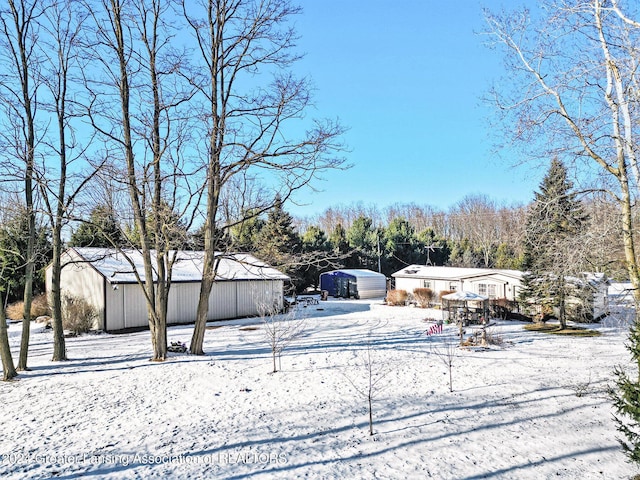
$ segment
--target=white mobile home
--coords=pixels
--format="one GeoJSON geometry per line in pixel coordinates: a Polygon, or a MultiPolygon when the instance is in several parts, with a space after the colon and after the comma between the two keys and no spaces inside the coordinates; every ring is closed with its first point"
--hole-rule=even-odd
{"type": "MultiPolygon", "coordinates": [[[[114,249],[94,248],[71,248],[63,254],[63,265],[61,282],[63,293],[82,298],[99,311],[99,321],[95,328],[107,331],[117,331],[148,326],[147,306],[142,289],[136,279],[136,271],[143,281],[144,273],[142,255],[138,251],[130,250],[123,253],[114,249]]],[[[248,254],[220,254],[216,279],[209,300],[209,320],[218,320],[259,315],[261,306],[267,305],[282,309],[284,282],[290,278],[248,254]]],[[[204,252],[182,251],[177,253],[178,259],[174,265],[168,304],[167,320],[169,324],[194,323],[199,294],[204,252]]],[[[46,270],[47,293],[51,292],[51,265],[46,270]]]]}
{"type": "Polygon", "coordinates": [[[417,288],[430,288],[436,295],[443,291],[469,291],[492,299],[499,298],[505,298],[509,300],[516,300],[521,286],[522,272],[514,270],[479,268],[467,268],[436,266],[411,265],[393,274],[396,284],[396,289],[405,290],[410,293],[417,288]]]}

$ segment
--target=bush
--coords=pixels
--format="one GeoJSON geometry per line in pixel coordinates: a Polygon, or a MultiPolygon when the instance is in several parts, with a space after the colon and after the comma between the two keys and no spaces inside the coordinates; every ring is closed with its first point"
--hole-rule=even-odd
{"type": "Polygon", "coordinates": [[[431,289],[427,288],[417,288],[413,290],[413,296],[417,303],[421,308],[426,308],[431,306],[434,297],[434,293],[431,289]]]}
{"type": "Polygon", "coordinates": [[[34,297],[32,301],[31,310],[31,317],[36,318],[40,316],[50,316],[51,312],[46,294],[41,294],[34,297]]]}
{"type": "MultiPolygon", "coordinates": [[[[50,316],[50,310],[47,299],[45,294],[40,294],[33,298],[31,306],[31,319],[34,320],[40,316],[50,316]]],[[[24,301],[20,301],[10,304],[6,309],[6,315],[9,320],[21,320],[24,316],[24,301]]]]}
{"type": "Polygon", "coordinates": [[[387,294],[387,304],[395,306],[404,306],[408,298],[408,293],[404,290],[389,290],[387,294]]]}
{"type": "Polygon", "coordinates": [[[62,319],[63,329],[67,330],[76,335],[89,332],[94,326],[95,321],[98,316],[96,309],[82,298],[69,295],[64,295],[62,299],[62,319]]]}

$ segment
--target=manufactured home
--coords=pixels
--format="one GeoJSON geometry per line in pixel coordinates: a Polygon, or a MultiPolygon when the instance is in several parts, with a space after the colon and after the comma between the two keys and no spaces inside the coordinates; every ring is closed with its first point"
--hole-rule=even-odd
{"type": "Polygon", "coordinates": [[[516,300],[520,291],[523,272],[513,270],[481,268],[468,268],[435,266],[411,265],[393,274],[395,281],[396,289],[412,292],[417,288],[429,288],[437,295],[443,291],[469,291],[492,299],[503,298],[510,300],[516,300]]]}
{"type": "MultiPolygon", "coordinates": [[[[137,280],[136,275],[144,282],[143,260],[141,253],[135,250],[121,251],[103,248],[76,248],[68,249],[63,255],[61,281],[63,294],[82,298],[95,308],[99,314],[95,328],[109,332],[148,327],[147,306],[143,291],[137,280]]],[[[209,320],[219,320],[259,315],[264,305],[279,309],[283,308],[283,288],[289,277],[248,254],[220,254],[216,277],[209,299],[209,320]]],[[[177,259],[173,268],[167,315],[167,324],[187,324],[195,321],[201,281],[204,252],[194,251],[176,251],[177,259]]],[[[51,292],[51,265],[46,270],[47,293],[51,292]]]]}

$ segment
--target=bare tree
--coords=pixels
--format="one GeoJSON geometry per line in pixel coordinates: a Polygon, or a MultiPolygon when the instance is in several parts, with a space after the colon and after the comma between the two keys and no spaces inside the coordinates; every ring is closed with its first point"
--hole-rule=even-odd
{"type": "Polygon", "coordinates": [[[263,329],[272,354],[273,368],[272,373],[276,373],[281,367],[281,356],[284,350],[296,339],[303,333],[305,325],[305,318],[297,316],[297,310],[291,310],[287,313],[283,313],[278,310],[277,305],[269,304],[262,304],[259,308],[263,329]]]}
{"type": "Polygon", "coordinates": [[[61,257],[64,246],[62,231],[71,218],[71,210],[79,194],[100,167],[81,170],[78,164],[84,157],[92,135],[85,137],[82,143],[78,141],[77,128],[74,122],[79,116],[77,102],[81,95],[78,84],[74,83],[81,67],[79,49],[81,31],[87,14],[78,8],[78,4],[69,0],[51,1],[40,22],[43,35],[38,46],[42,49],[43,96],[43,109],[52,115],[52,122],[56,128],[51,129],[50,139],[46,138],[42,141],[52,153],[37,169],[37,180],[43,202],[44,212],[51,226],[53,251],[50,301],[52,310],[54,344],[53,361],[67,360],[62,320],[61,257]],[[57,167],[51,159],[58,157],[57,167]]]}
{"type": "MultiPolygon", "coordinates": [[[[456,342],[449,336],[437,336],[438,344],[431,343],[431,353],[435,354],[444,364],[448,368],[449,387],[449,391],[453,393],[453,365],[458,353],[458,349],[463,339],[463,326],[461,321],[459,322],[460,334],[460,342],[456,342]]],[[[435,341],[436,339],[430,336],[435,341]]]]}
{"type": "MultiPolygon", "coordinates": [[[[206,161],[206,188],[204,230],[204,265],[196,321],[189,351],[195,354],[203,354],[203,344],[210,294],[216,275],[216,250],[221,249],[223,230],[228,227],[221,221],[220,200],[224,191],[234,177],[252,178],[247,172],[266,175],[275,192],[262,201],[258,210],[263,212],[275,204],[277,196],[284,202],[296,191],[306,186],[323,170],[342,167],[343,160],[332,155],[340,146],[336,143],[343,129],[334,122],[315,122],[311,125],[305,124],[303,115],[311,101],[308,80],[297,80],[287,69],[299,58],[292,51],[296,38],[294,30],[287,25],[289,19],[301,11],[287,0],[211,0],[191,1],[182,0],[183,15],[192,33],[199,56],[188,79],[196,87],[200,106],[198,111],[201,122],[200,141],[196,143],[206,161]],[[299,139],[292,132],[307,128],[299,139]]],[[[247,212],[255,216],[256,209],[248,208],[247,212]]]]}
{"type": "Polygon", "coordinates": [[[394,370],[391,364],[378,361],[372,353],[373,349],[370,340],[365,350],[359,355],[359,364],[360,370],[358,374],[363,373],[361,378],[355,379],[345,374],[346,378],[358,394],[366,398],[368,415],[369,435],[372,436],[375,434],[373,426],[374,422],[373,405],[377,397],[388,385],[384,381],[394,370]]]}
{"type": "Polygon", "coordinates": [[[40,32],[38,21],[47,7],[40,2],[33,0],[9,0],[0,10],[1,48],[7,68],[0,79],[7,123],[4,127],[3,139],[6,143],[5,155],[13,158],[9,160],[9,164],[14,166],[11,176],[16,179],[15,172],[19,172],[17,178],[23,182],[25,206],[29,223],[29,235],[25,257],[24,318],[20,352],[17,370],[28,370],[27,365],[29,342],[35,256],[36,213],[35,198],[34,170],[38,138],[36,130],[37,94],[40,83],[40,60],[38,56],[39,50],[35,48],[40,32]]]}
{"type": "MultiPolygon", "coordinates": [[[[488,31],[496,46],[504,47],[510,72],[509,84],[493,92],[493,98],[508,121],[510,138],[533,147],[548,158],[556,154],[578,160],[575,168],[586,174],[590,172],[612,178],[613,186],[606,191],[616,200],[620,219],[619,232],[624,248],[628,274],[633,285],[636,303],[640,306],[640,279],[634,234],[636,226],[632,210],[640,176],[636,157],[637,143],[637,91],[639,58],[636,46],[640,37],[640,29],[624,15],[616,2],[590,0],[578,3],[561,1],[546,2],[536,21],[532,22],[527,11],[499,14],[487,12],[488,31]],[[540,138],[547,140],[553,151],[543,147],[540,138]]],[[[639,14],[634,6],[629,16],[639,14]]]]}
{"type": "MultiPolygon", "coordinates": [[[[3,381],[11,380],[17,376],[17,372],[14,364],[9,342],[7,328],[7,320],[4,306],[5,304],[5,298],[6,292],[4,292],[4,284],[0,289],[0,359],[2,363],[3,371],[3,381]]],[[[4,270],[0,274],[0,278],[4,278],[3,276],[4,270]]]]}
{"type": "Polygon", "coordinates": [[[188,212],[190,199],[199,197],[197,192],[189,192],[189,172],[183,170],[181,149],[184,145],[183,129],[174,128],[173,121],[181,123],[175,112],[191,95],[189,89],[183,89],[178,74],[179,66],[184,60],[181,54],[169,47],[173,29],[169,24],[171,0],[147,0],[136,2],[121,0],[104,0],[85,4],[96,27],[96,37],[86,43],[91,46],[92,60],[98,67],[96,76],[87,79],[85,84],[90,92],[91,100],[88,111],[93,126],[117,154],[124,158],[125,178],[136,236],[134,246],[141,251],[144,265],[144,273],[133,269],[145,295],[155,361],[164,361],[167,354],[166,319],[172,267],[177,258],[174,240],[176,224],[182,213],[188,212]],[[184,198],[178,193],[187,187],[184,198]],[[181,208],[175,215],[175,207],[181,208]]]}
{"type": "Polygon", "coordinates": [[[498,208],[493,200],[485,195],[469,195],[462,199],[456,206],[455,210],[451,215],[451,222],[453,227],[460,231],[460,238],[467,238],[471,241],[473,245],[478,247],[482,254],[483,267],[491,267],[491,256],[492,252],[498,245],[500,238],[500,223],[498,220],[498,208]]]}

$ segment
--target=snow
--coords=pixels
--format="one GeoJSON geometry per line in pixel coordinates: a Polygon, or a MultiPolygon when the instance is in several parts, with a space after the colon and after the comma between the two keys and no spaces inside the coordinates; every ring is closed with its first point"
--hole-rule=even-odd
{"type": "MultiPolygon", "coordinates": [[[[94,268],[111,283],[137,283],[135,271],[144,282],[144,264],[142,253],[137,250],[125,250],[124,254],[115,249],[87,247],[74,247],[73,250],[83,259],[91,263],[94,268]],[[135,266],[134,270],[130,262],[135,266]]],[[[288,280],[289,277],[247,253],[217,253],[218,263],[216,274],[216,280],[288,280]]],[[[177,251],[177,259],[172,270],[172,281],[177,282],[201,282],[204,259],[204,251],[177,251]]],[[[155,263],[155,250],[151,250],[151,255],[155,263]]]]}
{"type": "MultiPolygon", "coordinates": [[[[52,333],[33,324],[30,354],[31,371],[22,373],[17,381],[0,383],[0,404],[4,405],[0,445],[0,476],[4,479],[43,478],[172,478],[263,479],[280,478],[355,479],[361,478],[512,479],[552,478],[575,479],[623,479],[638,473],[620,450],[607,391],[615,365],[629,366],[624,319],[614,318],[593,326],[603,334],[592,338],[562,337],[525,331],[520,322],[497,322],[491,333],[502,340],[501,345],[453,350],[453,392],[449,391],[449,375],[442,354],[455,338],[456,326],[445,324],[443,333],[429,336],[424,333],[441,312],[416,308],[383,306],[379,300],[331,300],[297,310],[298,317],[304,316],[304,333],[283,352],[281,370],[273,375],[269,346],[259,318],[214,323],[205,336],[206,357],[174,353],[166,363],[152,363],[149,332],[89,335],[66,339],[70,362],[52,363],[52,333]],[[373,397],[374,436],[369,436],[367,400],[362,394],[369,380],[367,357],[371,358],[371,377],[378,382],[373,397]]],[[[191,326],[170,327],[169,342],[190,342],[191,326]]],[[[20,324],[12,324],[8,330],[16,356],[19,343],[20,324]]]]}

